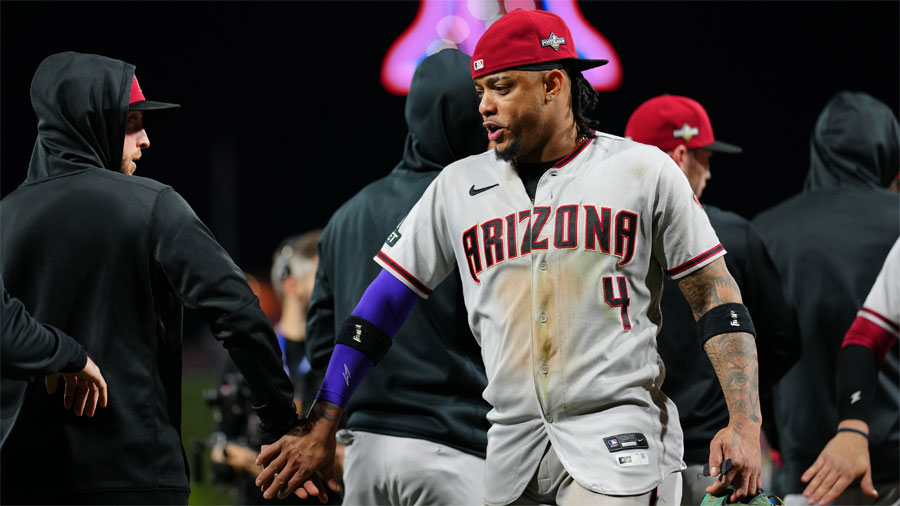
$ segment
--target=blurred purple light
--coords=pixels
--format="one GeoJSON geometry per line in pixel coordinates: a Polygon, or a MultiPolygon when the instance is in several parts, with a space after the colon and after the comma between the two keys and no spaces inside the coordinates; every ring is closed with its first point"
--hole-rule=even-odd
{"type": "Polygon", "coordinates": [[[502,4],[496,0],[420,0],[419,9],[413,22],[392,44],[383,61],[381,73],[382,84],[391,94],[406,95],[415,69],[422,59],[444,48],[456,48],[468,54],[472,53],[477,42],[487,27],[506,12],[518,8],[529,10],[539,8],[558,14],[565,20],[571,31],[580,57],[610,60],[607,65],[584,72],[584,76],[598,91],[609,91],[618,88],[622,79],[621,63],[615,50],[605,37],[585,20],[575,0],[549,0],[538,2],[531,0],[502,0],[502,4]]]}

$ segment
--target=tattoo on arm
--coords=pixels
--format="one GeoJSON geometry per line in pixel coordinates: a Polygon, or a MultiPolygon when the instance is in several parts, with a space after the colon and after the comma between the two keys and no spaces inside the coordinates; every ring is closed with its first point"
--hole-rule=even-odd
{"type": "Polygon", "coordinates": [[[340,416],[340,407],[336,404],[332,402],[320,399],[319,399],[314,402],[311,411],[310,418],[319,419],[325,419],[326,421],[333,422],[337,420],[340,416]]]}
{"type": "Polygon", "coordinates": [[[740,291],[732,276],[728,271],[723,259],[719,258],[711,263],[683,278],[678,281],[679,287],[691,307],[695,320],[699,320],[708,310],[725,303],[742,303],[740,291]]]}
{"type": "MultiPolygon", "coordinates": [[[[743,426],[737,419],[745,418],[757,424],[762,421],[759,408],[758,361],[755,341],[752,335],[745,333],[726,333],[715,336],[707,341],[704,348],[717,374],[725,396],[732,422],[743,426]]],[[[695,320],[699,320],[708,310],[725,303],[742,302],[740,291],[735,281],[727,270],[723,259],[720,258],[679,281],[679,286],[692,309],[695,320]]]]}
{"type": "Polygon", "coordinates": [[[334,422],[340,418],[342,412],[340,406],[334,403],[321,399],[317,399],[313,404],[306,417],[301,417],[299,424],[291,431],[294,435],[301,436],[308,434],[312,431],[313,427],[318,420],[323,419],[328,422],[334,422]]]}
{"type": "Polygon", "coordinates": [[[761,423],[758,393],[758,362],[755,343],[752,335],[745,333],[729,333],[716,336],[708,340],[704,348],[718,376],[728,407],[732,420],[745,417],[751,421],[757,423],[761,423]]]}

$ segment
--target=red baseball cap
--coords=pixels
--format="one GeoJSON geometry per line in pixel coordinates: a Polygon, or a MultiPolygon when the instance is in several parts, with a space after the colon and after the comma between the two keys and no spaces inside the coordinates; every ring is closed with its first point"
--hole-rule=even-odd
{"type": "Polygon", "coordinates": [[[724,142],[715,140],[709,118],[704,108],[696,101],[687,97],[672,95],[662,95],[648,100],[639,106],[632,114],[627,123],[624,136],[641,143],[657,146],[664,151],[670,151],[682,143],[688,148],[704,148],[712,151],[728,153],[741,153],[743,148],[724,142]]]}
{"type": "Polygon", "coordinates": [[[129,107],[129,111],[144,111],[145,118],[148,114],[161,115],[160,113],[170,113],[180,108],[179,104],[150,101],[146,100],[135,75],[133,78],[130,92],[129,107]]]}
{"type": "Polygon", "coordinates": [[[595,60],[578,58],[572,34],[562,18],[555,14],[546,11],[517,9],[509,12],[491,25],[483,34],[476,45],[472,58],[472,78],[474,79],[506,69],[529,70],[547,70],[563,64],[575,70],[582,71],[606,64],[609,61],[600,59],[595,60]]]}

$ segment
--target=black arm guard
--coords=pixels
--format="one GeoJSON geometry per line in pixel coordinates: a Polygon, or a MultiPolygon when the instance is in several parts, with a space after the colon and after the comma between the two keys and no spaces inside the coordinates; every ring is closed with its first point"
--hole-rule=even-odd
{"type": "Polygon", "coordinates": [[[697,323],[698,341],[702,349],[708,340],[717,335],[736,332],[744,332],[756,336],[756,332],[750,315],[746,307],[739,303],[725,303],[711,309],[704,314],[697,323]]]}
{"type": "Polygon", "coordinates": [[[841,349],[838,356],[836,375],[836,389],[839,420],[852,419],[859,419],[868,423],[871,407],[875,393],[878,367],[875,356],[872,350],[862,345],[850,345],[841,349]]]}
{"type": "Polygon", "coordinates": [[[335,339],[335,344],[342,344],[354,348],[373,360],[375,366],[379,363],[392,345],[392,339],[374,324],[360,317],[350,315],[345,321],[335,339]]]}

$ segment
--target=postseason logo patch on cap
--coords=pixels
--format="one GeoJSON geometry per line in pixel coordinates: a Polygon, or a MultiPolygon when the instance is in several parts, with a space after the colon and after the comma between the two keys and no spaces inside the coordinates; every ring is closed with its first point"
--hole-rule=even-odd
{"type": "Polygon", "coordinates": [[[684,123],[681,128],[673,131],[673,138],[681,138],[686,141],[690,141],[692,137],[699,135],[699,129],[696,127],[692,127],[686,123],[684,123]]]}
{"type": "Polygon", "coordinates": [[[558,52],[560,45],[566,45],[566,40],[562,37],[558,37],[555,33],[551,32],[548,38],[541,40],[541,47],[550,47],[556,52],[558,52]]]}

